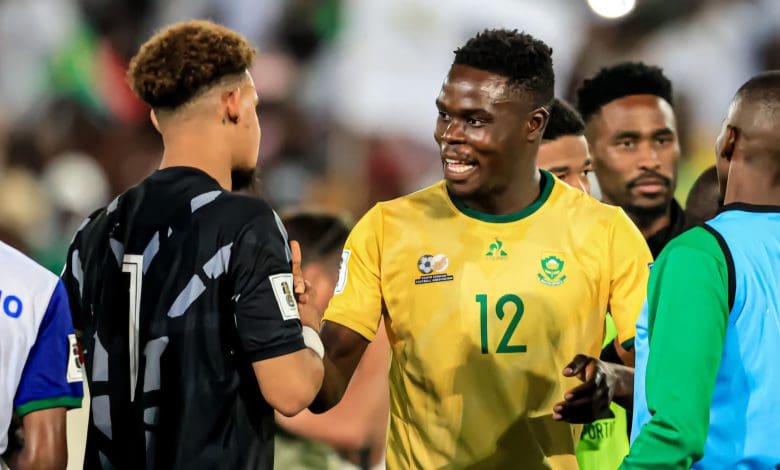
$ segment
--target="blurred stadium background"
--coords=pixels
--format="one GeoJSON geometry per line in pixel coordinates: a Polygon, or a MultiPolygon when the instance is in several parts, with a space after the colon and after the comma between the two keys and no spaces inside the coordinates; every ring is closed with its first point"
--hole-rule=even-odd
{"type": "Polygon", "coordinates": [[[610,63],[631,58],[662,66],[673,82],[683,151],[678,187],[680,201],[697,175],[713,162],[714,141],[732,94],[744,80],[761,69],[780,68],[780,11],[777,0],[386,0],[0,0],[0,239],[24,251],[55,272],[60,271],[71,235],[85,216],[153,171],[161,155],[161,141],[148,120],[148,111],[133,96],[123,79],[126,64],[141,42],[162,25],[187,18],[210,18],[237,30],[254,41],[260,54],[252,71],[261,97],[261,192],[278,210],[302,205],[342,211],[358,217],[375,202],[415,190],[440,178],[440,166],[432,136],[436,115],[434,100],[457,46],[483,27],[520,28],[553,46],[558,96],[571,100],[581,79],[610,63]]]}

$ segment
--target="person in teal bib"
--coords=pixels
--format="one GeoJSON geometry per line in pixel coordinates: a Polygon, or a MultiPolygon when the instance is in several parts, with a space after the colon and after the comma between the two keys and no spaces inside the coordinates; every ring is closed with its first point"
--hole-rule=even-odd
{"type": "Polygon", "coordinates": [[[652,268],[645,305],[638,321],[636,338],[635,407],[631,448],[621,469],[702,469],[719,468],[759,469],[780,467],[779,425],[780,405],[778,362],[780,355],[780,157],[780,70],[754,76],[740,88],[733,100],[716,145],[718,174],[725,205],[717,217],[680,235],[665,248],[652,268]]]}

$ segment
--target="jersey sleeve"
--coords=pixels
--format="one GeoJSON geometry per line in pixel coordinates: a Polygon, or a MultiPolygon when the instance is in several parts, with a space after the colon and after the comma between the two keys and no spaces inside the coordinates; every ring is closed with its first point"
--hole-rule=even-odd
{"type": "Polygon", "coordinates": [[[15,414],[20,417],[38,410],[61,407],[70,408],[80,408],[83,395],[81,360],[72,325],[67,295],[62,282],[58,282],[51,297],[46,311],[40,324],[36,340],[28,356],[14,400],[15,414]]]}
{"type": "Polygon", "coordinates": [[[648,409],[652,417],[641,429],[622,468],[688,468],[702,456],[709,425],[709,411],[724,344],[729,315],[728,296],[728,270],[725,256],[714,237],[701,228],[695,228],[680,237],[663,251],[653,269],[649,285],[648,302],[649,352],[646,370],[645,391],[648,409]]]}
{"type": "Polygon", "coordinates": [[[353,229],[346,243],[342,256],[339,278],[335,291],[324,316],[324,320],[342,325],[354,331],[372,342],[377,331],[382,312],[383,300],[381,282],[382,222],[381,205],[377,205],[364,216],[353,229]]]}
{"type": "Polygon", "coordinates": [[[296,299],[294,294],[290,252],[285,231],[277,216],[268,208],[268,213],[257,217],[244,226],[232,248],[229,271],[233,286],[233,300],[235,304],[235,320],[241,344],[250,361],[255,362],[291,353],[305,348],[296,299]]]}
{"type": "Polygon", "coordinates": [[[652,256],[645,240],[634,224],[622,210],[618,209],[613,223],[608,256],[610,267],[609,310],[615,322],[619,342],[627,349],[632,348],[636,330],[636,322],[645,298],[650,268],[652,264],[652,256]]]}
{"type": "Polygon", "coordinates": [[[90,319],[86,317],[83,305],[84,272],[83,268],[85,255],[81,246],[85,235],[84,231],[90,223],[94,221],[104,209],[98,209],[83,221],[73,238],[69,247],[62,274],[61,279],[67,294],[73,326],[75,327],[77,335],[85,329],[90,319]]]}

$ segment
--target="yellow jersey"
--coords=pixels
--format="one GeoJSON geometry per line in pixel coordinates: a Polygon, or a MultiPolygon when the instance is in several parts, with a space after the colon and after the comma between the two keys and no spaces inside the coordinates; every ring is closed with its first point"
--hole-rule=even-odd
{"type": "Polygon", "coordinates": [[[393,353],[390,371],[390,419],[387,448],[388,469],[492,468],[577,468],[575,453],[581,427],[552,420],[552,408],[579,380],[562,376],[562,369],[579,353],[599,356],[604,335],[605,311],[613,314],[620,342],[631,341],[645,294],[651,255],[641,234],[620,208],[608,206],[564,184],[543,170],[540,196],[531,206],[516,214],[492,215],[475,212],[449,195],[444,181],[413,194],[376,205],[357,223],[344,247],[339,283],[323,319],[343,325],[372,341],[383,314],[393,353]]]}

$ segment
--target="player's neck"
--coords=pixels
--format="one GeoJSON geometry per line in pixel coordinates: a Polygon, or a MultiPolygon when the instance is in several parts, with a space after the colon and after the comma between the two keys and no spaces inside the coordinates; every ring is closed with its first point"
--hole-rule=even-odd
{"type": "Polygon", "coordinates": [[[629,212],[629,215],[632,220],[640,231],[644,238],[648,239],[671,224],[671,217],[668,212],[660,215],[655,215],[652,217],[643,217],[629,212]]]}
{"type": "Polygon", "coordinates": [[[228,191],[232,190],[231,165],[229,156],[225,154],[224,147],[212,144],[218,139],[209,139],[207,133],[196,138],[190,133],[181,133],[163,135],[164,147],[163,157],[159,167],[161,169],[180,166],[196,168],[206,173],[217,181],[221,187],[228,191]]]}
{"type": "Polygon", "coordinates": [[[724,204],[740,203],[755,205],[780,206],[780,182],[772,178],[751,178],[747,181],[744,179],[741,181],[730,176],[724,200],[724,204]]]}
{"type": "Polygon", "coordinates": [[[510,181],[509,186],[500,191],[492,192],[488,194],[474,196],[462,199],[466,206],[481,213],[495,215],[503,215],[517,213],[529,207],[539,196],[541,192],[541,176],[539,171],[533,168],[533,173],[525,178],[515,178],[510,181]]]}

